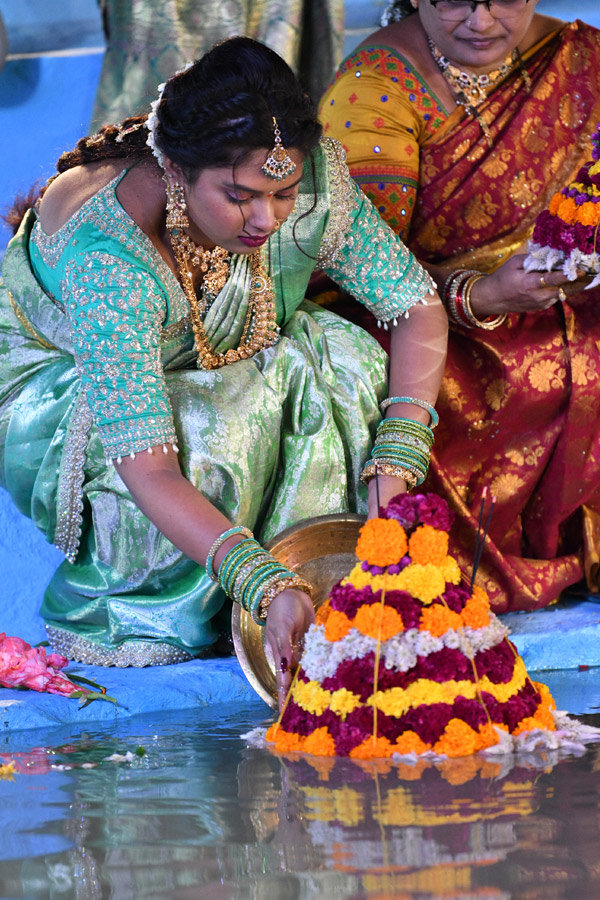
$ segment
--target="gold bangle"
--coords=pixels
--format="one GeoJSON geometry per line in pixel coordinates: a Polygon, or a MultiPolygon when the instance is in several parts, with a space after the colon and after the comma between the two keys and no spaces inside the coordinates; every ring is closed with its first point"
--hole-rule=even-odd
{"type": "Polygon", "coordinates": [[[362,482],[367,484],[377,475],[386,475],[403,479],[411,490],[418,484],[418,478],[416,474],[409,469],[389,463],[378,463],[376,467],[374,463],[368,463],[364,468],[360,477],[362,482]]]}
{"type": "Polygon", "coordinates": [[[258,610],[258,614],[255,619],[258,623],[262,623],[266,620],[269,608],[274,598],[284,591],[290,588],[295,588],[300,590],[308,595],[312,600],[312,585],[298,575],[291,575],[293,576],[279,577],[265,587],[260,602],[258,610]]]}
{"type": "Polygon", "coordinates": [[[482,278],[487,277],[482,273],[476,273],[469,277],[464,287],[462,300],[464,313],[469,322],[475,326],[484,330],[493,330],[503,323],[507,317],[506,313],[500,314],[495,318],[489,318],[485,320],[481,320],[476,317],[472,309],[471,302],[471,291],[476,282],[482,278]]]}

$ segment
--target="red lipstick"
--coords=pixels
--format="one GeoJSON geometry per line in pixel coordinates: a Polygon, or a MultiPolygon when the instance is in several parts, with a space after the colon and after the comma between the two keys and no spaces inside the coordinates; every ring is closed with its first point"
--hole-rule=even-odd
{"type": "Polygon", "coordinates": [[[268,240],[269,234],[261,237],[252,237],[244,235],[245,236],[239,236],[239,240],[244,244],[249,247],[260,247],[268,240]]]}

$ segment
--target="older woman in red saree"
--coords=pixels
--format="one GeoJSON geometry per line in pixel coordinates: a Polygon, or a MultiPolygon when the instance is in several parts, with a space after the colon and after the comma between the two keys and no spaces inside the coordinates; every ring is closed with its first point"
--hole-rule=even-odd
{"type": "Polygon", "coordinates": [[[325,132],[341,139],[347,152],[350,171],[389,222],[444,287],[452,326],[446,370],[438,405],[440,420],[428,486],[449,499],[459,518],[457,555],[464,570],[471,566],[482,494],[486,485],[497,501],[477,580],[485,587],[497,612],[543,608],[586,575],[589,589],[597,591],[600,533],[600,291],[582,292],[584,280],[569,283],[561,272],[528,273],[523,269],[524,249],[538,213],[590,156],[589,138],[600,118],[600,33],[579,21],[568,25],[536,13],[534,0],[412,0],[410,14],[382,28],[346,59],[320,105],[325,132]],[[470,292],[470,303],[457,309],[455,288],[458,282],[470,292]]]}

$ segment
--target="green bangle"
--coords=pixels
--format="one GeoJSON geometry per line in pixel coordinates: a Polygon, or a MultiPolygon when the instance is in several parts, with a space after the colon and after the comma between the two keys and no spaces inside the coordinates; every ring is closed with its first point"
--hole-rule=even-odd
{"type": "Polygon", "coordinates": [[[434,407],[426,401],[413,397],[402,396],[398,397],[391,397],[384,400],[380,405],[382,413],[391,405],[399,403],[404,403],[414,405],[424,409],[429,413],[431,421],[430,424],[431,429],[435,428],[439,422],[439,416],[434,407]]]}
{"type": "Polygon", "coordinates": [[[224,542],[230,537],[237,534],[241,534],[248,538],[253,538],[253,534],[250,529],[242,525],[238,525],[230,528],[219,535],[210,548],[208,552],[205,565],[206,573],[213,582],[217,583],[218,579],[214,572],[213,565],[214,558],[217,552],[224,542]]]}

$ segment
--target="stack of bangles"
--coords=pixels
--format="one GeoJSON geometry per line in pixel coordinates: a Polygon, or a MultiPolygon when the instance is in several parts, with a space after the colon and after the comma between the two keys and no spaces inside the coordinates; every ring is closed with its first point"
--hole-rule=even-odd
{"type": "Polygon", "coordinates": [[[478,319],[473,312],[471,305],[471,291],[476,282],[485,277],[485,274],[475,270],[457,269],[448,276],[444,283],[441,293],[441,298],[452,323],[468,329],[475,327],[487,330],[493,330],[503,323],[507,317],[505,313],[482,320],[478,319]]]}
{"type": "Polygon", "coordinates": [[[414,420],[400,417],[390,417],[382,419],[377,429],[376,437],[370,458],[365,465],[361,474],[361,480],[366,484],[378,474],[402,478],[410,489],[422,483],[427,474],[434,437],[433,430],[438,423],[439,417],[433,406],[427,402],[414,397],[390,397],[381,404],[382,413],[392,404],[401,403],[417,405],[427,410],[430,416],[430,425],[428,426],[414,420]]]}
{"type": "Polygon", "coordinates": [[[221,533],[211,547],[206,560],[206,571],[211,580],[220,584],[226,594],[245,609],[256,623],[261,625],[265,625],[269,606],[275,597],[288,588],[296,588],[312,597],[312,588],[310,584],[281,564],[255,540],[251,531],[244,526],[235,526],[221,533]],[[238,534],[243,536],[243,540],[233,546],[223,558],[215,576],[213,564],[215,556],[222,544],[231,537],[238,534]]]}

